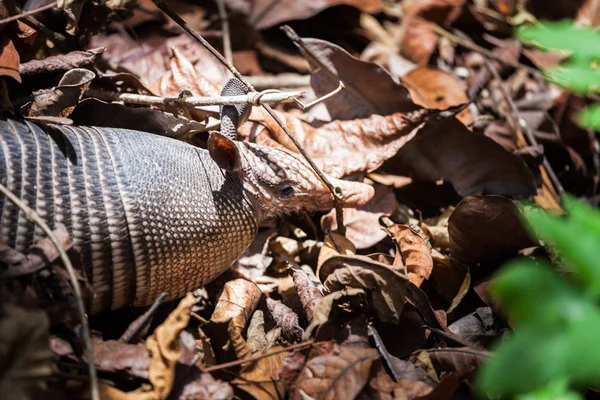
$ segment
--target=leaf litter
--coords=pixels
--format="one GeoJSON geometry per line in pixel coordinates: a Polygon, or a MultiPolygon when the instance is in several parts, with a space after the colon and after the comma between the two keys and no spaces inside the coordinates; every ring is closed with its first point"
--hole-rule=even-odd
{"type": "MultiPolygon", "coordinates": [[[[560,213],[558,195],[564,188],[597,204],[598,159],[595,135],[575,123],[588,98],[545,82],[531,65],[545,69],[564,59],[563,55],[543,53],[512,39],[511,24],[524,14],[510,2],[443,0],[279,2],[224,0],[230,25],[226,36],[216,6],[177,0],[168,4],[215,46],[229,36],[235,65],[258,87],[279,90],[302,88],[304,103],[332,93],[342,82],[344,89],[305,111],[293,101],[276,105],[276,112],[320,169],[332,176],[365,182],[375,187],[375,197],[361,209],[344,209],[345,234],[341,234],[334,211],[315,215],[293,214],[261,226],[255,241],[228,272],[193,295],[146,310],[129,308],[90,315],[101,396],[108,399],[397,399],[451,398],[457,391],[468,391],[479,366],[490,357],[489,349],[511,327],[496,304],[490,303],[486,289],[497,266],[518,254],[537,254],[539,247],[524,227],[519,216],[525,199],[560,213]],[[537,141],[533,144],[518,123],[522,119],[537,141]]],[[[164,97],[217,96],[231,75],[205,48],[159,12],[151,1],[86,3],[83,13],[72,3],[0,25],[0,101],[3,117],[55,123],[143,130],[206,147],[207,132],[218,128],[218,108],[130,104],[115,99],[121,94],[164,97]]],[[[45,239],[23,253],[0,244],[0,389],[18,399],[34,396],[88,398],[89,388],[72,290],[54,247],[45,239]]],[[[237,138],[297,153],[280,126],[261,108],[254,108],[237,138]]],[[[593,26],[593,0],[566,7],[583,22],[593,26]]],[[[532,17],[560,16],[560,8],[542,9],[533,0],[523,2],[532,17]]],[[[1,19],[29,9],[24,1],[2,3],[1,19]]],[[[87,297],[92,296],[87,264],[74,263],[87,297]]],[[[59,227],[54,231],[65,251],[72,246],[67,232],[59,227]]]]}

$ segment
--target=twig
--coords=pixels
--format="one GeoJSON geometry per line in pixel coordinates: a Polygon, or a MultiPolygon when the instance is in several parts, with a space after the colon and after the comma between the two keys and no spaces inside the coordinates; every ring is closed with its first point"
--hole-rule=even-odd
{"type": "Polygon", "coordinates": [[[139,317],[134,320],[129,326],[119,339],[120,342],[128,343],[139,334],[139,333],[148,323],[158,308],[164,301],[168,293],[162,292],[154,302],[150,308],[139,317]]]}
{"type": "Polygon", "coordinates": [[[221,21],[223,40],[223,49],[226,60],[230,63],[233,63],[231,44],[230,36],[229,23],[227,12],[224,2],[224,0],[217,0],[218,9],[219,15],[221,21]]]}
{"type": "Polygon", "coordinates": [[[267,353],[261,354],[245,359],[233,361],[209,367],[203,369],[202,372],[210,372],[214,371],[228,368],[245,364],[249,363],[265,358],[281,353],[300,349],[305,348],[311,346],[315,341],[311,339],[311,340],[293,345],[282,349],[267,353]]]}
{"type": "Polygon", "coordinates": [[[330,92],[306,104],[303,103],[299,100],[295,98],[294,99],[295,102],[304,110],[311,107],[332,97],[338,93],[345,88],[344,82],[340,81],[339,80],[339,84],[337,88],[330,92]]]}
{"type": "MultiPolygon", "coordinates": [[[[308,155],[293,134],[281,120],[269,105],[263,104],[265,110],[282,129],[314,171],[331,192],[334,198],[334,202],[336,211],[336,218],[338,226],[338,232],[343,235],[345,234],[345,227],[343,223],[343,193],[339,187],[334,187],[328,179],[308,155]]],[[[227,67],[232,74],[243,83],[250,92],[255,92],[254,87],[243,77],[239,71],[220,54],[217,50],[192,28],[178,15],[174,12],[161,0],[152,0],[154,4],[173,20],[189,34],[197,40],[219,60],[223,65],[227,67]]]]}
{"type": "Polygon", "coordinates": [[[47,224],[40,218],[39,214],[32,209],[22,201],[4,185],[0,183],[0,192],[21,210],[29,221],[38,225],[52,242],[60,256],[61,260],[69,275],[74,292],[78,311],[82,326],[82,333],[88,365],[88,369],[90,381],[92,400],[99,400],[98,384],[95,365],[90,332],[87,319],[85,313],[85,309],[79,284],[76,273],[65,251],[56,237],[47,224]]]}
{"type": "Polygon", "coordinates": [[[48,10],[53,8],[57,6],[57,2],[53,2],[51,3],[43,6],[36,9],[24,12],[21,13],[13,16],[8,17],[4,19],[0,20],[0,25],[20,19],[29,16],[48,10]]]}
{"type": "Polygon", "coordinates": [[[491,51],[480,46],[472,42],[465,40],[434,23],[428,22],[429,26],[433,29],[434,32],[465,48],[479,53],[489,58],[514,68],[522,68],[533,73],[538,73],[540,72],[536,69],[517,62],[513,62],[512,60],[503,58],[497,55],[491,51]]]}
{"type": "MultiPolygon", "coordinates": [[[[23,18],[25,19],[25,23],[40,31],[49,38],[53,40],[57,45],[61,45],[63,48],[67,46],[67,38],[63,35],[50,29],[45,25],[32,16],[27,16],[23,18]]],[[[24,12],[19,8],[15,6],[15,10],[20,13],[24,12]]]]}
{"type": "Polygon", "coordinates": [[[231,105],[246,104],[259,105],[276,103],[292,99],[297,96],[301,95],[303,91],[270,93],[256,92],[251,92],[247,95],[208,97],[191,97],[173,98],[135,94],[131,93],[121,93],[92,88],[89,88],[85,93],[87,96],[109,101],[118,101],[130,104],[147,105],[152,105],[156,106],[163,105],[185,107],[190,107],[216,105],[231,105]]]}
{"type": "MultiPolygon", "coordinates": [[[[526,135],[530,145],[537,146],[538,144],[537,140],[525,120],[521,117],[518,109],[512,98],[508,92],[502,80],[495,67],[486,58],[484,61],[487,69],[498,83],[498,86],[510,109],[509,120],[514,129],[518,132],[522,132],[526,135]]],[[[543,166],[558,194],[562,194],[564,190],[557,176],[545,155],[544,154],[543,166]]]]}

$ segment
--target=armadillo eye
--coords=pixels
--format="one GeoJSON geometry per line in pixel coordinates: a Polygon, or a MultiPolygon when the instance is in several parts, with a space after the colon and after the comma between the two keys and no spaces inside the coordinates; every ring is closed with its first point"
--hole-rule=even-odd
{"type": "Polygon", "coordinates": [[[293,186],[289,183],[283,183],[279,188],[279,192],[282,197],[290,197],[294,194],[294,190],[293,186]]]}

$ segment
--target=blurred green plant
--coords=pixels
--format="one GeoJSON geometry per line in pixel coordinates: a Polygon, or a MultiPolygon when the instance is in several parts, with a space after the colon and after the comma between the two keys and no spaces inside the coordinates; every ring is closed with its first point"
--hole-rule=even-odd
{"type": "Polygon", "coordinates": [[[514,261],[507,265],[493,281],[491,288],[492,295],[503,307],[511,324],[515,326],[515,333],[500,344],[496,349],[494,358],[484,366],[478,380],[478,387],[482,392],[507,396],[516,396],[521,399],[577,399],[581,396],[569,387],[584,387],[600,384],[600,308],[597,303],[600,298],[600,211],[565,195],[563,200],[568,216],[555,216],[547,214],[537,207],[527,207],[523,213],[525,221],[535,236],[546,243],[558,256],[567,269],[568,274],[561,274],[546,262],[536,262],[526,259],[514,261]]]}
{"type": "MultiPolygon", "coordinates": [[[[575,92],[587,95],[600,94],[600,33],[593,29],[575,26],[572,21],[564,20],[565,21],[540,23],[520,27],[515,34],[522,41],[544,50],[555,51],[565,54],[566,58],[558,67],[544,70],[545,77],[550,81],[575,92]]],[[[582,126],[600,132],[600,103],[594,103],[579,114],[578,121],[582,126]]]]}

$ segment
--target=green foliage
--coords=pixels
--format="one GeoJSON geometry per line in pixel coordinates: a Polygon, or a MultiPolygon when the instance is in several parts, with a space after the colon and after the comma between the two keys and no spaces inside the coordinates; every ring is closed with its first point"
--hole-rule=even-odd
{"type": "Polygon", "coordinates": [[[577,398],[578,394],[568,391],[568,385],[585,386],[600,383],[600,346],[597,338],[600,331],[600,309],[597,304],[600,294],[600,211],[566,196],[564,202],[568,217],[549,216],[537,208],[526,210],[524,217],[532,231],[558,253],[573,275],[573,281],[562,276],[549,265],[526,260],[515,261],[506,266],[492,284],[492,294],[503,306],[510,320],[516,327],[516,333],[500,344],[493,359],[483,368],[478,383],[481,390],[490,393],[506,395],[527,394],[521,398],[532,399],[577,398]]]}
{"type": "MultiPolygon", "coordinates": [[[[582,94],[592,94],[600,92],[600,33],[593,29],[573,26],[572,21],[548,22],[521,27],[516,34],[519,39],[546,50],[561,51],[569,56],[559,67],[550,69],[544,71],[546,78],[556,84],[582,94]]],[[[600,104],[596,103],[582,112],[579,117],[579,122],[585,127],[600,131],[600,104]]]]}

